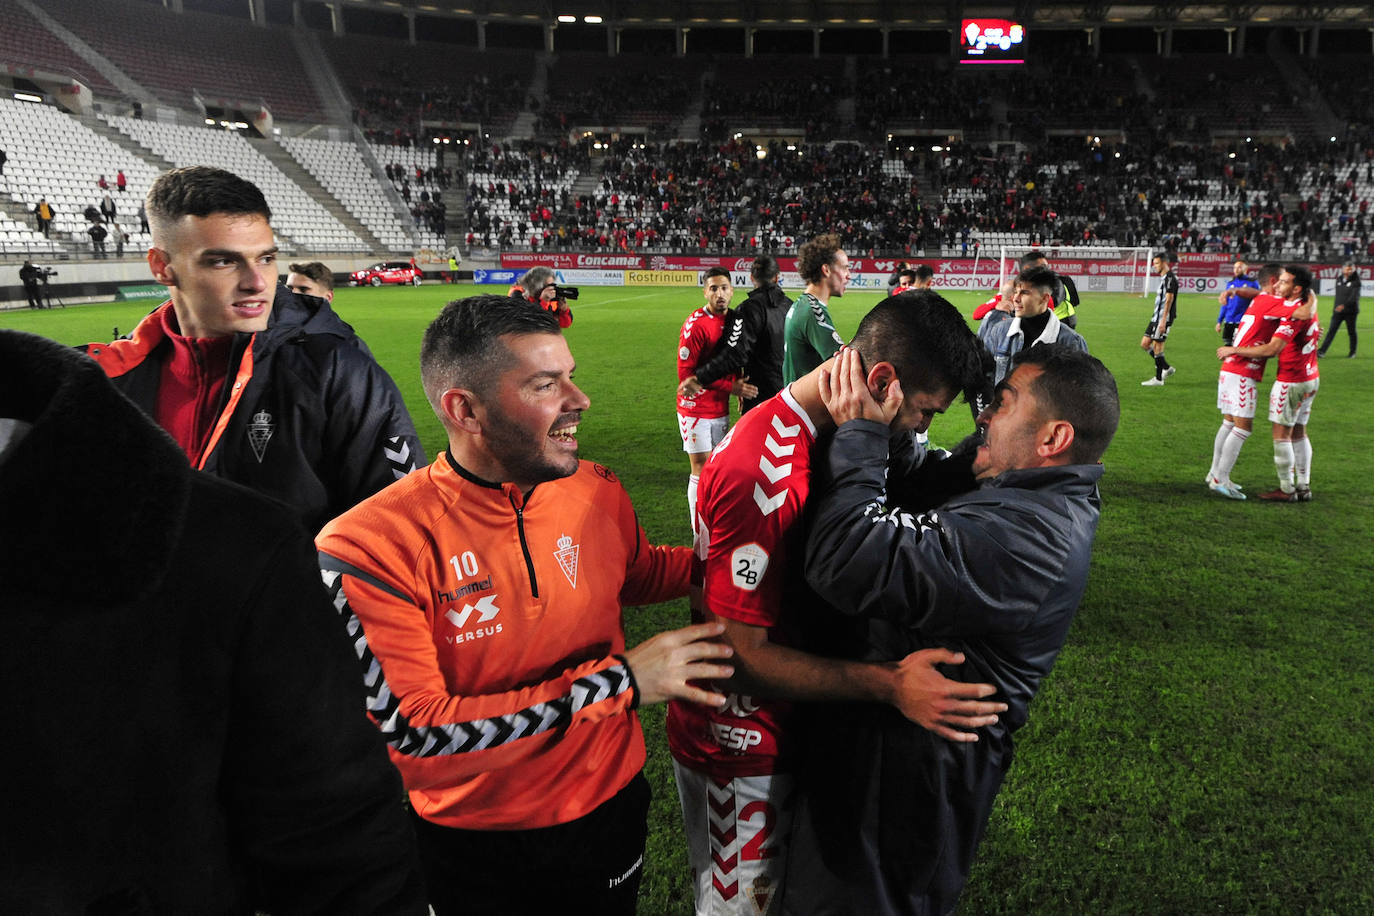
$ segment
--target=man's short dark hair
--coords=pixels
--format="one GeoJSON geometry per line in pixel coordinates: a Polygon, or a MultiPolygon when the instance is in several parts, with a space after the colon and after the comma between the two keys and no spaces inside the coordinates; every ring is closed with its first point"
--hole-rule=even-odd
{"type": "Polygon", "coordinates": [[[920,264],[912,269],[915,277],[918,282],[930,280],[934,277],[934,269],[926,264],[920,264]]]}
{"type": "Polygon", "coordinates": [[[731,272],[727,268],[718,265],[707,269],[705,273],[705,280],[708,281],[713,277],[718,276],[723,276],[730,280],[731,272]]]}
{"type": "Polygon", "coordinates": [[[1310,271],[1305,266],[1294,264],[1290,264],[1283,267],[1283,271],[1288,273],[1293,277],[1295,287],[1300,287],[1304,292],[1304,296],[1307,292],[1312,291],[1313,277],[1310,271]]]}
{"type": "Polygon", "coordinates": [[[934,392],[946,387],[962,393],[970,400],[984,387],[987,375],[983,359],[985,350],[956,308],[937,293],[927,289],[918,289],[884,299],[862,318],[851,345],[858,350],[866,367],[885,360],[893,365],[904,390],[909,394],[913,391],[934,392]]]}
{"type": "Polygon", "coordinates": [[[1047,262],[1048,258],[1042,250],[1034,249],[1022,255],[1019,262],[1019,266],[1023,269],[1035,265],[1040,262],[1047,262]]]}
{"type": "Polygon", "coordinates": [[[751,267],[750,274],[751,278],[762,283],[776,282],[780,272],[777,260],[766,254],[755,258],[751,267]]]}
{"type": "Polygon", "coordinates": [[[171,228],[172,224],[186,216],[205,217],[213,214],[258,215],[270,221],[271,212],[263,194],[256,185],[226,170],[208,166],[190,166],[169,171],[157,177],[150,188],[145,203],[146,216],[154,233],[160,235],[171,228]]]}
{"type": "Polygon", "coordinates": [[[308,278],[328,290],[334,290],[333,274],[328,266],[321,262],[291,263],[288,269],[290,273],[295,273],[308,278]]]}
{"type": "Polygon", "coordinates": [[[825,265],[833,264],[842,248],[840,237],[833,233],[827,233],[816,237],[801,246],[798,252],[797,269],[802,280],[809,284],[818,282],[823,278],[822,269],[825,265]]]}
{"type": "Polygon", "coordinates": [[[553,313],[535,304],[511,296],[481,295],[449,302],[424,332],[420,357],[421,377],[426,396],[442,421],[439,397],[450,388],[463,388],[483,395],[510,361],[510,352],[499,338],[508,334],[560,334],[559,324],[553,313]]]}
{"type": "Polygon", "coordinates": [[[1057,274],[1047,266],[1039,265],[1022,269],[1016,279],[1018,283],[1043,292],[1047,295],[1053,295],[1058,282],[1057,274]]]}
{"type": "Polygon", "coordinates": [[[543,290],[551,280],[555,279],[555,272],[550,267],[539,266],[530,269],[520,277],[518,284],[525,292],[526,296],[532,300],[538,300],[543,290]]]}
{"type": "Polygon", "coordinates": [[[1276,279],[1283,269],[1282,265],[1276,262],[1267,262],[1261,266],[1260,270],[1256,273],[1256,279],[1262,288],[1266,286],[1275,279],[1276,279]]]}
{"type": "Polygon", "coordinates": [[[1036,344],[1013,357],[1012,370],[1023,365],[1039,366],[1042,371],[1031,386],[1031,390],[1046,420],[1059,419],[1069,422],[1074,427],[1074,440],[1069,451],[1070,460],[1076,464],[1094,464],[1100,460],[1116,431],[1120,416],[1119,398],[1114,377],[1098,359],[1084,352],[1062,344],[1036,344]]]}
{"type": "Polygon", "coordinates": [[[908,268],[904,268],[898,272],[899,278],[906,278],[910,280],[910,285],[914,285],[917,278],[917,274],[915,270],[908,268]]]}

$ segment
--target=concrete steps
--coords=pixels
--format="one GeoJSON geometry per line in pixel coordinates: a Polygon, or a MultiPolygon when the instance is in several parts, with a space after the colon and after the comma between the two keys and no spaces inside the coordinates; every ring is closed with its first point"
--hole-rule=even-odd
{"type": "Polygon", "coordinates": [[[360,238],[375,252],[385,252],[390,250],[363,225],[278,143],[271,139],[249,138],[249,142],[310,197],[322,206],[341,223],[360,238]]]}

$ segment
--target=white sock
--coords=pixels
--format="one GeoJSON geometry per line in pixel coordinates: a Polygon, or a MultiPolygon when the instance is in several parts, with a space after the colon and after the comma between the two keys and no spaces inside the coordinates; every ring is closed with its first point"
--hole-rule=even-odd
{"type": "Polygon", "coordinates": [[[689,521],[690,527],[694,535],[696,530],[696,513],[695,509],[697,500],[697,494],[699,479],[699,475],[689,475],[687,487],[687,498],[689,509],[689,521]]]}
{"type": "Polygon", "coordinates": [[[1222,482],[1229,482],[1231,474],[1245,441],[1252,433],[1237,426],[1232,429],[1223,445],[1220,458],[1216,467],[1216,478],[1222,482]]]}
{"type": "Polygon", "coordinates": [[[1294,454],[1296,483],[1299,487],[1308,488],[1310,484],[1312,449],[1310,438],[1305,437],[1291,441],[1294,454]]]}
{"type": "Polygon", "coordinates": [[[1224,479],[1219,472],[1219,468],[1222,458],[1222,449],[1231,431],[1234,427],[1234,423],[1229,420],[1224,420],[1219,429],[1214,440],[1214,449],[1212,465],[1209,471],[1209,477],[1214,480],[1220,480],[1224,479]]]}
{"type": "Polygon", "coordinates": [[[1294,488],[1293,480],[1295,463],[1293,443],[1288,440],[1274,440],[1274,461],[1281,489],[1287,493],[1293,492],[1294,488]]]}

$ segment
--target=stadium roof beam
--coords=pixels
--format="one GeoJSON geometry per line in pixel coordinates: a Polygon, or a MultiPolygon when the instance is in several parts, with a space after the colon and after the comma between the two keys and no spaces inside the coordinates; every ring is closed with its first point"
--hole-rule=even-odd
{"type": "Polygon", "coordinates": [[[1194,4],[1153,0],[1013,0],[1002,4],[965,0],[328,0],[349,7],[362,7],[382,12],[445,16],[500,22],[548,22],[558,15],[599,15],[608,26],[702,26],[708,23],[767,27],[818,28],[847,24],[886,28],[951,28],[967,15],[991,14],[995,8],[1026,23],[1063,29],[1088,24],[1108,27],[1140,25],[1237,26],[1254,23],[1300,25],[1374,26],[1374,3],[1221,0],[1194,4]]]}

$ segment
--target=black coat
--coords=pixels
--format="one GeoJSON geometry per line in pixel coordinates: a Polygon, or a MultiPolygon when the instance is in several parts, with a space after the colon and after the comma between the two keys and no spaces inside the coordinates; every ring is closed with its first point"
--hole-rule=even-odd
{"type": "Polygon", "coordinates": [[[112,386],[97,365],[81,354],[32,335],[0,330],[0,417],[16,417],[34,425],[0,462],[0,685],[10,700],[6,720],[12,738],[0,760],[6,802],[0,826],[0,912],[32,914],[135,913],[426,913],[411,831],[403,812],[401,784],[376,729],[367,720],[354,650],[320,583],[312,545],[291,512],[245,489],[190,470],[179,447],[112,386]]]}
{"type": "Polygon", "coordinates": [[[742,374],[759,389],[756,398],[741,400],[742,411],[746,411],[779,392],[783,383],[782,371],[785,321],[791,302],[775,283],[753,288],[727,324],[717,347],[697,369],[697,379],[704,387],[729,375],[742,374]]]}
{"type": "MultiPolygon", "coordinates": [[[[399,390],[349,326],[320,298],[300,296],[279,286],[268,330],[257,335],[237,334],[230,355],[230,367],[247,365],[244,352],[251,345],[251,375],[234,405],[233,377],[225,385],[218,411],[230,413],[223,432],[200,468],[295,506],[306,529],[314,534],[330,519],[427,462],[399,390]]],[[[170,348],[156,312],[143,320],[128,339],[85,347],[113,376],[115,385],[150,415],[154,414],[163,359],[170,348]]]]}
{"type": "Polygon", "coordinates": [[[958,681],[993,683],[1009,709],[973,743],[953,743],[911,723],[890,707],[856,704],[809,706],[799,772],[799,806],[785,890],[785,913],[942,913],[954,908],[1013,752],[1012,733],[1026,723],[1029,703],[1062,647],[1084,591],[1099,510],[1100,465],[1009,471],[924,513],[907,513],[884,502],[888,449],[887,428],[874,422],[854,421],[839,429],[808,500],[807,582],[830,607],[814,609],[805,622],[805,643],[819,653],[875,661],[896,661],[916,650],[941,646],[965,653],[965,663],[945,673],[958,681]]]}

